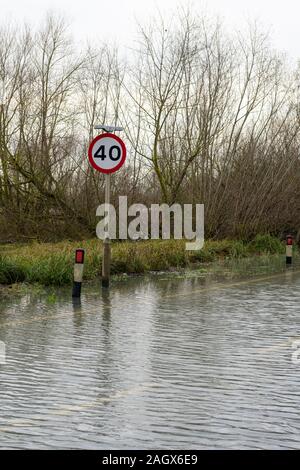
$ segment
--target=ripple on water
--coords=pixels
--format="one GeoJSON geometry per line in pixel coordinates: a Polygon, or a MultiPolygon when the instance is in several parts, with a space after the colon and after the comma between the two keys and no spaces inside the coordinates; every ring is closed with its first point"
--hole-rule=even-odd
{"type": "Polygon", "coordinates": [[[138,280],[114,286],[110,294],[103,296],[88,289],[80,305],[71,305],[68,292],[60,294],[59,303],[49,305],[41,298],[28,298],[0,307],[0,340],[6,343],[7,363],[0,366],[0,431],[2,448],[220,448],[300,448],[299,387],[299,368],[291,363],[293,338],[299,338],[298,319],[300,300],[300,276],[289,274],[258,282],[224,284],[212,289],[201,280],[156,279],[145,282],[138,280]]]}

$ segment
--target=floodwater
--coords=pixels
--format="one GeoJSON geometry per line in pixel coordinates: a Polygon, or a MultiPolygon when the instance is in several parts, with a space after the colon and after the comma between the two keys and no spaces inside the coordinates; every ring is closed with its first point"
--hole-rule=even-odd
{"type": "Polygon", "coordinates": [[[293,268],[283,272],[266,271],[251,276],[249,272],[225,279],[193,275],[188,277],[163,275],[147,279],[139,278],[114,283],[109,293],[102,293],[98,286],[83,287],[82,303],[72,304],[70,289],[58,291],[56,300],[52,294],[33,293],[0,302],[0,340],[6,344],[6,364],[0,364],[0,447],[6,449],[115,449],[119,448],[144,449],[196,449],[300,449],[300,364],[292,360],[294,341],[300,339],[300,269],[293,268]]]}

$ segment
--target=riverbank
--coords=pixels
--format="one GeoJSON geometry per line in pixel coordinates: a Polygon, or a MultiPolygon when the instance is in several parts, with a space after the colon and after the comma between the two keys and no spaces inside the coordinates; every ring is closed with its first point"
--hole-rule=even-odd
{"type": "MultiPolygon", "coordinates": [[[[200,251],[186,251],[184,240],[154,240],[135,242],[112,242],[112,258],[111,271],[113,275],[128,274],[142,274],[153,271],[164,271],[189,268],[208,263],[220,259],[230,259],[243,258],[267,254],[284,254],[285,246],[283,242],[269,235],[259,235],[249,242],[230,240],[207,240],[200,251]]],[[[101,276],[102,248],[102,242],[97,239],[92,239],[79,242],[67,241],[56,243],[35,243],[18,245],[8,244],[0,246],[0,284],[7,285],[24,282],[30,284],[37,283],[44,286],[59,286],[71,284],[73,277],[74,253],[75,249],[80,247],[86,250],[84,277],[87,281],[101,276]]]]}

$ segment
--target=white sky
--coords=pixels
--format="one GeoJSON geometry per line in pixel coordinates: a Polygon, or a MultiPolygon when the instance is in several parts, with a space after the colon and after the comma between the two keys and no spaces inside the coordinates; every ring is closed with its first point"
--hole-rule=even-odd
{"type": "Polygon", "coordinates": [[[247,19],[259,19],[264,28],[270,30],[274,45],[277,49],[287,52],[293,60],[300,58],[300,0],[209,0],[205,1],[199,0],[141,0],[6,0],[0,0],[1,22],[11,19],[22,22],[23,20],[35,24],[39,23],[48,11],[54,11],[64,15],[70,22],[74,38],[81,42],[87,38],[91,41],[104,40],[111,42],[117,41],[121,46],[130,46],[135,36],[136,28],[136,21],[146,22],[149,17],[155,15],[155,11],[159,8],[164,17],[170,16],[170,11],[174,11],[177,5],[192,5],[192,8],[199,12],[204,9],[211,15],[217,14],[223,18],[228,28],[243,29],[247,19]]]}

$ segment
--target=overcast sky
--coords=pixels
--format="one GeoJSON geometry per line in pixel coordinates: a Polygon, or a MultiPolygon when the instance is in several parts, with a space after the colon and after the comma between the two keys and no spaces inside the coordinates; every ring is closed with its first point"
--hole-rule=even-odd
{"type": "Polygon", "coordinates": [[[70,23],[75,39],[80,41],[88,37],[90,41],[104,40],[117,41],[124,46],[130,46],[134,38],[136,29],[136,21],[144,22],[159,9],[166,18],[176,9],[176,5],[190,5],[198,12],[204,9],[212,15],[217,14],[222,17],[228,28],[242,29],[247,18],[259,19],[263,26],[271,32],[274,46],[279,50],[288,52],[292,59],[297,60],[300,56],[300,0],[211,0],[207,1],[197,0],[182,0],[178,2],[174,0],[10,0],[0,0],[0,7],[2,21],[9,19],[24,20],[36,24],[44,17],[47,11],[55,11],[66,16],[70,23]]]}

